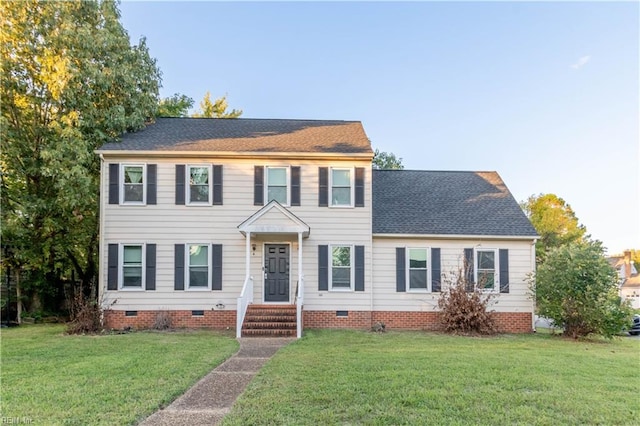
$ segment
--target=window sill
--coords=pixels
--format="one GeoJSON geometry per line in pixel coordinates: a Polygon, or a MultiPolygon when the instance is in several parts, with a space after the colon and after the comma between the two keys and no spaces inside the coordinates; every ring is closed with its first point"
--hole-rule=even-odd
{"type": "Polygon", "coordinates": [[[189,287],[184,290],[188,291],[201,292],[206,291],[210,291],[212,290],[208,287],[189,287]]]}
{"type": "Polygon", "coordinates": [[[148,205],[144,202],[122,202],[118,205],[123,206],[145,206],[148,205]]]}
{"type": "Polygon", "coordinates": [[[186,203],[185,206],[190,207],[209,207],[213,205],[210,203],[186,203]]]}
{"type": "Polygon", "coordinates": [[[334,292],[353,292],[353,289],[351,288],[341,288],[337,287],[339,288],[332,288],[327,291],[334,292]]]}
{"type": "Polygon", "coordinates": [[[349,209],[356,208],[352,205],[330,205],[329,208],[340,209],[349,209]]]}
{"type": "Polygon", "coordinates": [[[430,293],[432,292],[427,289],[409,289],[408,288],[407,293],[414,293],[421,294],[430,293]]]}
{"type": "Polygon", "coordinates": [[[145,291],[145,289],[141,287],[122,287],[117,291],[134,292],[141,292],[145,291]]]}

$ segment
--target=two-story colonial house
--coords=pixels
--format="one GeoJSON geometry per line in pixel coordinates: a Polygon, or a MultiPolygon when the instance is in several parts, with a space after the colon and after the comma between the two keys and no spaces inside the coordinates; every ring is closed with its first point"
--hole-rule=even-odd
{"type": "Polygon", "coordinates": [[[467,263],[470,281],[482,276],[486,291],[496,292],[495,315],[503,331],[526,332],[533,328],[533,302],[528,294],[527,276],[535,269],[535,231],[496,172],[392,171],[372,170],[372,148],[360,122],[305,120],[160,118],[140,132],[125,134],[120,142],[110,142],[97,151],[102,161],[101,179],[100,288],[107,327],[152,327],[159,315],[168,316],[176,327],[236,328],[238,335],[301,334],[303,328],[330,327],[368,328],[380,321],[390,328],[427,329],[437,327],[437,300],[449,281],[467,263]]]}

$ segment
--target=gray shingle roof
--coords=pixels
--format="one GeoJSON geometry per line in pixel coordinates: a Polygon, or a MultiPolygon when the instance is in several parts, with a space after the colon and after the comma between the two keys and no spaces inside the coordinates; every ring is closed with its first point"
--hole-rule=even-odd
{"type": "Polygon", "coordinates": [[[496,172],[419,171],[401,170],[373,170],[373,234],[477,235],[498,236],[535,236],[537,233],[500,177],[496,172]]]}
{"type": "Polygon", "coordinates": [[[117,150],[150,151],[187,151],[248,152],[348,153],[372,153],[370,143],[360,122],[354,121],[259,119],[162,118],[158,118],[155,123],[149,125],[141,131],[123,135],[121,142],[113,142],[103,145],[99,151],[117,150]]]}

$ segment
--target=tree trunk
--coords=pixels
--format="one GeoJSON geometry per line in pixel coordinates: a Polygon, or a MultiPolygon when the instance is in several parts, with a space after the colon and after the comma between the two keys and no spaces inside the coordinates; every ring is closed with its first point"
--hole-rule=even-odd
{"type": "Polygon", "coordinates": [[[22,298],[20,284],[20,273],[18,270],[18,274],[16,276],[16,286],[17,308],[17,323],[20,324],[22,323],[21,317],[23,308],[22,303],[22,298]]]}

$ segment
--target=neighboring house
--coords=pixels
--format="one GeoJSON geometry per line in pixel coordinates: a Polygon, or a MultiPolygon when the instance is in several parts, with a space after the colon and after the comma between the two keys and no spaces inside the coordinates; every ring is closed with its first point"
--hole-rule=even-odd
{"type": "Polygon", "coordinates": [[[640,277],[632,259],[631,252],[630,250],[626,250],[623,255],[609,257],[609,263],[616,269],[619,278],[620,296],[630,302],[632,307],[636,309],[640,309],[640,277]]]}
{"type": "Polygon", "coordinates": [[[496,172],[390,171],[371,170],[372,148],[360,122],[297,120],[160,118],[140,132],[123,135],[121,142],[108,143],[97,151],[102,158],[100,288],[107,327],[151,327],[161,311],[170,316],[174,326],[236,328],[238,334],[268,334],[263,329],[292,320],[286,327],[300,336],[303,328],[332,327],[368,328],[380,321],[390,328],[429,329],[437,325],[437,299],[453,275],[468,261],[472,280],[487,276],[487,290],[497,293],[495,309],[500,329],[512,332],[532,331],[534,306],[526,280],[535,267],[536,232],[496,172]]]}

